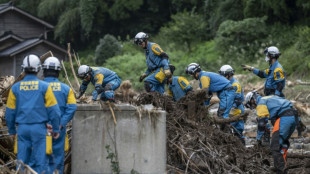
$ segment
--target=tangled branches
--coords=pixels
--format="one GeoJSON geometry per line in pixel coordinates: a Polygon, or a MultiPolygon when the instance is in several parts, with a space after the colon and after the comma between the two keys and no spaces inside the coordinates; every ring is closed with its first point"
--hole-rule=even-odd
{"type": "MultiPolygon", "coordinates": [[[[161,107],[167,111],[167,165],[168,171],[179,173],[269,173],[273,162],[270,150],[267,148],[255,146],[251,148],[245,148],[239,139],[230,133],[226,133],[217,128],[218,119],[215,119],[208,115],[208,107],[201,105],[205,99],[205,95],[198,91],[185,96],[177,102],[173,102],[171,97],[158,94],[160,93],[144,93],[139,95],[136,102],[137,105],[146,104],[152,104],[156,107],[161,107]]],[[[235,121],[233,118],[231,121],[235,121]]]]}

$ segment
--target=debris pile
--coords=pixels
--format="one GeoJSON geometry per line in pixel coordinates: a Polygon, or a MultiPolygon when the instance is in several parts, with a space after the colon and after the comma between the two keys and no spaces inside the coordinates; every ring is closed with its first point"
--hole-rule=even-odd
{"type": "MultiPolygon", "coordinates": [[[[256,146],[248,148],[244,147],[239,139],[231,134],[220,130],[217,123],[222,123],[208,114],[208,108],[200,104],[203,103],[205,94],[202,94],[203,91],[196,91],[184,97],[175,103],[170,96],[162,96],[157,93],[142,93],[137,98],[136,104],[152,104],[157,107],[161,107],[167,111],[167,164],[168,172],[175,173],[272,173],[273,162],[270,150],[264,147],[256,146]],[[194,109],[194,115],[189,111],[194,109]]],[[[296,173],[296,171],[303,173],[310,173],[309,158],[291,158],[289,156],[287,169],[288,173],[296,173]]]]}
{"type": "Polygon", "coordinates": [[[4,89],[5,90],[14,83],[15,78],[13,77],[15,76],[2,76],[4,77],[0,77],[0,93],[1,95],[3,91],[4,93],[4,89]]]}
{"type": "Polygon", "coordinates": [[[127,102],[127,103],[131,103],[133,102],[133,98],[138,95],[137,94],[132,88],[132,83],[128,80],[126,80],[122,82],[119,88],[115,93],[115,97],[116,101],[127,102]]]}

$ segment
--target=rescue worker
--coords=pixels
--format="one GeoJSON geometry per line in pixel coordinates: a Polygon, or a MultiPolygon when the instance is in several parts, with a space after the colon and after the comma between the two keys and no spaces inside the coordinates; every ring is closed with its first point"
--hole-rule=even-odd
{"type": "Polygon", "coordinates": [[[62,83],[58,80],[59,74],[61,70],[61,66],[58,58],[54,57],[48,57],[44,62],[42,66],[44,77],[44,81],[49,82],[57,101],[60,108],[61,113],[60,124],[60,135],[58,139],[53,141],[52,147],[53,149],[53,154],[49,156],[49,170],[53,172],[57,169],[60,174],[64,173],[63,172],[64,164],[65,148],[66,126],[67,124],[73,117],[77,107],[75,97],[72,89],[66,84],[62,83]]]}
{"type": "Polygon", "coordinates": [[[274,166],[278,173],[285,173],[286,159],[287,151],[290,145],[289,143],[289,139],[295,129],[296,125],[297,125],[299,133],[301,131],[300,126],[300,118],[298,117],[298,113],[293,107],[292,103],[288,100],[287,100],[275,95],[261,97],[257,92],[253,91],[254,92],[250,92],[246,95],[245,102],[245,106],[251,108],[251,109],[256,108],[257,112],[258,122],[258,129],[263,129],[264,124],[260,124],[260,120],[265,119],[269,119],[274,127],[272,134],[271,145],[271,149],[274,161],[274,166]]]}
{"type": "Polygon", "coordinates": [[[246,70],[253,71],[253,73],[261,78],[266,78],[264,93],[266,96],[271,95],[276,95],[284,98],[283,90],[285,86],[286,75],[284,70],[280,63],[278,62],[278,58],[279,58],[281,54],[278,49],[277,47],[271,46],[272,47],[267,47],[264,51],[265,56],[266,54],[265,61],[269,63],[270,67],[264,71],[262,71],[248,65],[241,65],[245,71],[246,70]]]}
{"type": "Polygon", "coordinates": [[[168,54],[164,52],[158,44],[151,42],[148,41],[148,36],[145,32],[140,32],[135,36],[134,43],[140,46],[145,50],[147,69],[144,74],[140,75],[139,81],[142,82],[144,78],[146,78],[144,81],[144,86],[146,91],[149,92],[154,92],[154,91],[158,92],[162,94],[165,92],[165,82],[166,78],[170,78],[172,75],[169,69],[169,62],[168,58],[169,58],[168,54]]]}
{"type": "MultiPolygon", "coordinates": [[[[212,95],[213,92],[217,92],[217,95],[220,100],[218,111],[217,113],[219,117],[225,118],[225,119],[229,117],[229,113],[233,105],[235,96],[235,89],[231,84],[229,80],[228,80],[224,77],[218,74],[212,72],[208,72],[202,71],[199,64],[195,63],[192,63],[187,66],[186,70],[186,74],[192,75],[191,76],[195,79],[200,81],[199,85],[201,89],[206,91],[206,98],[208,98],[208,96],[212,95]]],[[[205,105],[209,105],[211,97],[205,103],[205,105]]],[[[224,125],[223,124],[222,129],[223,130],[224,129],[224,125]]]]}
{"type": "MultiPolygon", "coordinates": [[[[231,111],[232,111],[233,116],[238,116],[242,114],[244,114],[244,107],[243,103],[244,99],[243,89],[240,83],[233,77],[234,73],[234,69],[229,65],[224,65],[220,68],[219,73],[220,74],[230,81],[230,84],[232,84],[232,86],[236,88],[234,101],[233,106],[231,111]]],[[[236,137],[240,138],[241,142],[245,145],[245,136],[243,136],[244,125],[244,121],[242,120],[238,120],[240,121],[232,122],[231,121],[230,125],[233,126],[233,131],[236,137]]]]}
{"type": "MultiPolygon", "coordinates": [[[[171,76],[171,77],[167,79],[168,89],[168,94],[173,97],[173,100],[176,101],[177,101],[184,96],[189,92],[192,91],[192,87],[191,86],[187,80],[186,78],[179,76],[171,76]]],[[[175,68],[172,64],[169,65],[171,73],[173,74],[174,70],[175,72],[175,68]]]]}
{"type": "Polygon", "coordinates": [[[99,94],[101,94],[100,99],[104,101],[106,101],[115,102],[114,93],[115,90],[120,86],[121,82],[121,80],[116,73],[106,68],[100,67],[91,67],[87,65],[81,65],[78,70],[78,77],[83,80],[82,84],[80,87],[79,93],[77,97],[78,98],[80,98],[85,92],[89,83],[91,82],[95,87],[95,89],[92,93],[92,101],[96,101],[99,94]]]}
{"type": "Polygon", "coordinates": [[[36,164],[33,168],[37,173],[47,172],[47,168],[46,164],[47,158],[46,151],[47,153],[47,124],[50,120],[52,127],[52,135],[56,140],[59,136],[59,130],[60,110],[50,85],[43,81],[39,80],[36,76],[40,69],[41,65],[39,57],[33,54],[30,54],[25,57],[22,64],[22,70],[26,74],[23,80],[14,84],[10,90],[8,98],[5,116],[7,125],[9,130],[9,134],[14,138],[17,132],[17,160],[21,161],[25,164],[36,164]],[[17,131],[16,130],[16,124],[18,124],[17,131]]]}

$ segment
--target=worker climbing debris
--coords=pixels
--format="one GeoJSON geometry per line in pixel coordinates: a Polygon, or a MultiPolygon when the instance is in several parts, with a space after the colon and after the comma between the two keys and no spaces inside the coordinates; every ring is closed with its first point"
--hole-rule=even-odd
{"type": "Polygon", "coordinates": [[[146,78],[144,81],[144,86],[146,91],[149,92],[158,92],[162,94],[165,92],[165,83],[166,79],[171,77],[172,76],[171,72],[169,68],[169,62],[168,58],[169,58],[168,54],[164,52],[158,44],[151,42],[148,41],[149,36],[145,33],[144,32],[139,32],[135,37],[134,39],[134,43],[140,46],[145,50],[147,69],[140,77],[139,80],[141,83],[145,77],[146,78]]]}
{"type": "MultiPolygon", "coordinates": [[[[199,85],[201,89],[205,91],[206,97],[205,105],[209,105],[211,99],[212,93],[217,91],[217,95],[220,100],[219,108],[218,109],[217,113],[218,117],[224,118],[228,118],[229,116],[230,111],[233,106],[234,101],[235,97],[235,87],[232,86],[229,80],[228,80],[224,77],[218,74],[212,72],[208,72],[202,71],[199,64],[195,63],[192,63],[187,66],[186,70],[186,74],[188,74],[192,76],[195,80],[199,80],[199,85]]],[[[224,123],[221,127],[223,131],[225,127],[224,123]]]]}
{"type": "MultiPolygon", "coordinates": [[[[229,80],[232,85],[232,86],[236,88],[235,92],[235,96],[233,106],[231,111],[232,111],[233,116],[237,116],[243,114],[244,114],[244,107],[243,102],[244,98],[243,89],[240,83],[233,77],[235,72],[233,68],[229,65],[224,65],[220,68],[219,72],[220,74],[229,80]]],[[[233,128],[232,132],[233,132],[235,136],[239,137],[243,144],[245,145],[245,137],[243,136],[244,124],[244,120],[240,120],[235,122],[230,123],[233,128]]]]}
{"type": "Polygon", "coordinates": [[[91,82],[95,87],[95,89],[92,93],[92,99],[91,103],[97,100],[99,94],[101,94],[100,99],[104,101],[106,101],[115,102],[114,93],[115,90],[120,86],[121,82],[121,80],[116,73],[106,68],[100,67],[91,67],[87,65],[81,65],[78,70],[78,77],[84,81],[80,87],[80,89],[77,98],[80,98],[85,92],[89,83],[91,82]]]}
{"type": "MultiPolygon", "coordinates": [[[[188,93],[193,90],[191,86],[185,77],[177,76],[171,76],[171,77],[167,79],[168,89],[168,94],[173,97],[173,100],[176,101],[177,101],[188,93]]],[[[170,70],[172,74],[174,73],[175,69],[175,67],[171,64],[169,64],[170,70]]]]}
{"type": "Polygon", "coordinates": [[[246,104],[245,106],[252,109],[256,108],[257,112],[258,122],[258,129],[263,129],[264,125],[260,123],[260,119],[261,120],[265,121],[265,119],[270,120],[274,127],[272,133],[271,146],[270,146],[272,154],[274,160],[274,164],[275,170],[279,173],[285,173],[285,167],[287,163],[287,152],[290,146],[289,139],[294,131],[296,126],[300,135],[301,129],[300,118],[298,117],[298,113],[293,106],[291,102],[287,100],[275,95],[262,97],[258,93],[254,91],[255,92],[249,92],[246,96],[245,102],[246,104]]]}

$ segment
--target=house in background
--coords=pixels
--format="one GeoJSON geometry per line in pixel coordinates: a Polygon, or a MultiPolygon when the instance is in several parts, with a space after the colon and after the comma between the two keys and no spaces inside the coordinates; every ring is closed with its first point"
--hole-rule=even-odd
{"type": "Polygon", "coordinates": [[[6,3],[4,4],[0,4],[0,76],[11,75],[17,77],[21,72],[21,64],[24,57],[30,53],[35,54],[39,56],[49,51],[52,51],[53,55],[61,60],[65,60],[67,58],[67,54],[66,50],[54,44],[47,40],[47,36],[48,32],[52,32],[54,28],[52,25],[20,9],[15,7],[12,3],[6,3]]]}

